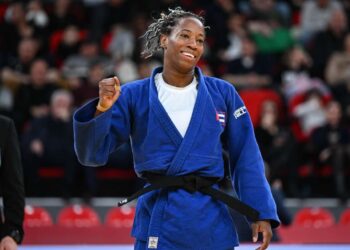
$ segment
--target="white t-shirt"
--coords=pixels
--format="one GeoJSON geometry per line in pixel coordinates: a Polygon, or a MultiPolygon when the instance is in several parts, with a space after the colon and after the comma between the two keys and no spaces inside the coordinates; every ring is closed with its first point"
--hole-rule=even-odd
{"type": "Polygon", "coordinates": [[[158,93],[158,97],[161,103],[177,129],[184,138],[191,119],[197,95],[197,85],[198,83],[195,77],[192,82],[188,85],[184,87],[177,87],[167,84],[164,80],[161,73],[157,73],[155,77],[155,82],[158,93]]]}

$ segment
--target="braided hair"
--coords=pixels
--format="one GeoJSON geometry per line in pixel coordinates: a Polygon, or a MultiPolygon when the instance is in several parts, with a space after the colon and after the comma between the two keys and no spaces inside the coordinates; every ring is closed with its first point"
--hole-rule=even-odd
{"type": "Polygon", "coordinates": [[[204,26],[204,18],[201,16],[188,11],[183,10],[181,7],[177,7],[174,9],[169,9],[167,13],[161,13],[159,18],[155,20],[152,24],[150,24],[146,32],[142,37],[144,40],[144,49],[141,54],[143,58],[148,58],[152,56],[156,52],[161,49],[160,42],[160,35],[169,35],[173,29],[178,23],[179,20],[186,17],[192,17],[198,19],[204,26]]]}

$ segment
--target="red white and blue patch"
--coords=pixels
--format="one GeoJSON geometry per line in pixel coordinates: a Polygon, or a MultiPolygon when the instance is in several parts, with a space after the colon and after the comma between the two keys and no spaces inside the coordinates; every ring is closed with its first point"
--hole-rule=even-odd
{"type": "Polygon", "coordinates": [[[216,112],[216,120],[223,126],[225,126],[226,122],[226,116],[225,112],[217,111],[216,112]]]}

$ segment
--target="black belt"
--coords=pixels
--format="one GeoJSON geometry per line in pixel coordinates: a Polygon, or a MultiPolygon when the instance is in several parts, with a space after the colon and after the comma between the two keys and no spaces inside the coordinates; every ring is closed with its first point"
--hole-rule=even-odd
{"type": "Polygon", "coordinates": [[[119,207],[126,204],[144,194],[151,191],[163,188],[181,188],[191,193],[198,191],[208,195],[213,198],[221,201],[231,208],[235,210],[243,215],[247,216],[251,221],[257,221],[259,218],[259,212],[253,208],[249,206],[237,199],[219,190],[212,187],[212,185],[219,182],[220,178],[208,177],[202,177],[194,175],[176,176],[167,176],[147,173],[144,177],[150,184],[150,185],[141,189],[129,197],[117,203],[119,207]]]}

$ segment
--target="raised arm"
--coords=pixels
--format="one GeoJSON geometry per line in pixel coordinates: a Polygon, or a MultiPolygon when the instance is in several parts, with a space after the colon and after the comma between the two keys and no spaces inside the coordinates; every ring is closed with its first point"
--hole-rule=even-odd
{"type": "Polygon", "coordinates": [[[121,94],[121,89],[119,81],[117,77],[102,79],[99,83],[99,97],[91,101],[80,108],[76,111],[73,117],[74,135],[74,141],[75,151],[79,160],[83,165],[92,166],[101,166],[106,164],[110,153],[123,143],[129,139],[130,129],[130,115],[129,104],[130,94],[128,92],[121,94]]]}

